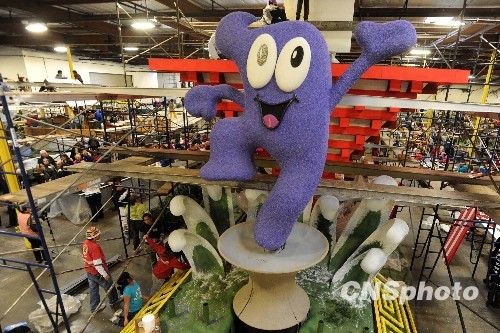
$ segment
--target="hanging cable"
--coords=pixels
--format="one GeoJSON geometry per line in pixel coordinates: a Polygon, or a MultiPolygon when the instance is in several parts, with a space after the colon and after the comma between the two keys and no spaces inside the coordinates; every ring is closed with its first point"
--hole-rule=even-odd
{"type": "MultiPolygon", "coordinates": [[[[142,246],[145,242],[147,237],[157,224],[164,213],[168,206],[166,204],[160,212],[154,222],[151,226],[130,258],[128,258],[125,265],[118,275],[119,276],[126,270],[133,259],[139,252],[142,246]]],[[[85,325],[80,332],[81,333],[85,332],[86,329],[90,323],[97,313],[99,308],[105,301],[108,297],[111,292],[113,291],[116,284],[116,280],[113,280],[113,283],[108,290],[97,306],[95,311],[91,315],[88,319],[85,325]]]]}
{"type": "MultiPolygon", "coordinates": [[[[116,145],[113,145],[100,157],[98,161],[93,164],[90,168],[81,173],[79,177],[66,187],[66,189],[58,193],[55,198],[54,198],[41,209],[40,210],[40,214],[44,211],[56,200],[60,197],[72,186],[79,180],[92,170],[92,169],[99,161],[110,153],[116,146],[119,143],[129,136],[135,128],[134,128],[122,136],[116,145]]],[[[61,255],[66,249],[87,226],[91,221],[113,197],[110,197],[97,213],[89,220],[65,246],[61,251],[51,262],[55,262],[61,255]]],[[[32,282],[22,293],[11,305],[4,313],[0,318],[1,321],[14,307],[34,285],[32,282]]],[[[49,268],[45,268],[35,279],[36,282],[49,268]]],[[[143,121],[140,121],[136,127],[140,128],[143,121]]],[[[54,127],[58,126],[51,126],[54,127]]]]}
{"type": "MultiPolygon", "coordinates": [[[[40,250],[42,248],[33,248],[31,249],[27,249],[21,250],[11,251],[0,253],[0,257],[2,257],[6,255],[17,254],[32,252],[36,250],[40,250]]],[[[121,237],[111,237],[113,238],[101,239],[100,240],[101,243],[104,242],[121,239],[121,237]]],[[[78,242],[74,243],[68,244],[68,246],[79,245],[83,244],[83,242],[78,242]]],[[[54,248],[57,246],[47,246],[47,248],[52,249],[50,248],[54,248]]]]}
{"type": "MultiPolygon", "coordinates": [[[[80,267],[72,269],[56,272],[55,275],[60,275],[73,272],[82,270],[87,268],[87,267],[98,266],[102,266],[102,264],[99,265],[87,264],[87,266],[85,267],[80,267]]],[[[112,263],[117,263],[127,261],[127,260],[148,255],[155,253],[156,252],[145,252],[147,253],[143,253],[132,256],[130,256],[127,258],[114,260],[112,263]]]]}

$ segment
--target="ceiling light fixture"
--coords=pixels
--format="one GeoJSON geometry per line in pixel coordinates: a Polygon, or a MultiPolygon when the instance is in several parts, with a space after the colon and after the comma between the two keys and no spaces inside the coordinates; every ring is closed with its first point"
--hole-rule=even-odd
{"type": "Polygon", "coordinates": [[[457,26],[463,25],[465,24],[458,21],[453,21],[454,17],[427,17],[425,21],[425,23],[444,26],[452,26],[456,27],[457,26]]]}
{"type": "Polygon", "coordinates": [[[141,20],[139,21],[134,21],[136,22],[132,23],[132,27],[136,29],[143,30],[151,29],[155,27],[154,23],[149,20],[141,20]]]}
{"type": "Polygon", "coordinates": [[[431,53],[431,51],[430,50],[420,49],[412,49],[410,52],[410,54],[415,55],[427,55],[431,53]]]}
{"type": "Polygon", "coordinates": [[[48,29],[46,25],[42,23],[34,23],[26,25],[26,28],[28,31],[37,33],[46,31],[48,29]]]}
{"type": "Polygon", "coordinates": [[[55,48],[54,46],[54,51],[61,53],[67,52],[67,47],[63,46],[56,46],[55,48]]]}
{"type": "Polygon", "coordinates": [[[127,46],[123,48],[125,51],[137,51],[138,49],[138,47],[134,46],[127,46]]]}

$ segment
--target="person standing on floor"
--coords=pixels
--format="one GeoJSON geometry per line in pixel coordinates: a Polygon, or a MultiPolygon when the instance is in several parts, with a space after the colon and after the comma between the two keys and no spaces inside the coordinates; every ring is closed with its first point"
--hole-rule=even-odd
{"type": "Polygon", "coordinates": [[[130,237],[129,236],[129,227],[127,219],[128,213],[127,215],[127,210],[129,195],[129,190],[124,188],[120,179],[114,183],[115,185],[115,190],[113,194],[113,201],[117,203],[115,204],[118,209],[122,226],[123,232],[126,238],[130,237]]]}
{"type": "Polygon", "coordinates": [[[100,183],[93,185],[91,185],[84,189],[84,193],[86,200],[90,207],[92,216],[92,222],[97,222],[99,218],[104,218],[104,213],[102,207],[102,202],[101,204],[102,197],[100,187],[100,183]]]}
{"type": "MultiPolygon", "coordinates": [[[[149,235],[153,242],[157,243],[161,240],[162,236],[161,228],[160,227],[160,223],[157,223],[153,228],[152,226],[154,221],[150,212],[144,213],[142,218],[143,222],[140,229],[139,236],[141,240],[149,231],[149,235]]],[[[153,267],[157,262],[156,255],[153,251],[150,256],[153,267]]],[[[149,241],[146,242],[151,246],[149,241]]]]}
{"type": "Polygon", "coordinates": [[[298,0],[297,3],[296,20],[300,20],[301,13],[302,9],[302,5],[304,4],[304,21],[308,21],[309,7],[309,0],[298,0]]]}
{"type": "Polygon", "coordinates": [[[132,237],[134,252],[140,244],[140,238],[139,234],[141,227],[143,223],[143,216],[147,209],[145,205],[141,201],[141,196],[136,194],[131,196],[129,204],[129,229],[131,239],[132,237]]]}
{"type": "Polygon", "coordinates": [[[149,297],[142,295],[141,289],[139,285],[132,275],[127,272],[123,272],[120,276],[117,281],[118,288],[123,297],[124,302],[123,307],[123,317],[115,315],[109,320],[116,325],[124,327],[132,320],[142,307],[144,301],[148,301],[149,297]]]}
{"type": "Polygon", "coordinates": [[[177,117],[175,110],[175,103],[174,99],[170,99],[170,101],[168,103],[169,118],[172,119],[177,117]]]}
{"type": "MultiPolygon", "coordinates": [[[[18,216],[18,223],[21,233],[24,234],[35,237],[39,237],[38,230],[36,230],[36,226],[32,220],[31,214],[31,210],[27,208],[21,212],[18,216]]],[[[42,264],[42,262],[47,263],[44,251],[40,249],[38,250],[33,250],[33,253],[37,262],[42,264]]],[[[31,245],[31,249],[41,248],[42,246],[41,241],[38,239],[30,238],[26,238],[31,245]]]]}
{"type": "Polygon", "coordinates": [[[158,259],[156,264],[153,269],[152,276],[152,284],[151,288],[150,295],[154,295],[161,287],[165,282],[172,274],[175,269],[185,270],[190,268],[189,264],[182,263],[176,258],[174,254],[171,250],[166,239],[163,240],[163,246],[157,243],[149,236],[146,236],[146,240],[152,248],[158,255],[158,259]]]}
{"type": "Polygon", "coordinates": [[[86,232],[86,239],[82,246],[82,255],[89,285],[90,301],[90,310],[93,314],[94,311],[100,311],[106,307],[105,303],[101,303],[101,307],[97,308],[100,302],[99,287],[100,286],[107,292],[111,287],[112,289],[109,295],[109,301],[110,305],[114,305],[118,303],[122,300],[118,295],[117,291],[113,286],[113,280],[111,276],[106,262],[106,258],[102,249],[97,242],[100,240],[100,230],[95,227],[89,227],[86,232]]]}

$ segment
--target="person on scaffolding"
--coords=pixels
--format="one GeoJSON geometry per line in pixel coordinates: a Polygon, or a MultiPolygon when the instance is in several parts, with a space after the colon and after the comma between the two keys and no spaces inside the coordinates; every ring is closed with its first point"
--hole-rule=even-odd
{"type": "Polygon", "coordinates": [[[297,3],[296,20],[300,20],[300,18],[302,10],[302,5],[304,5],[304,16],[303,14],[304,21],[308,21],[309,7],[309,0],[298,0],[297,3]]]}
{"type": "MultiPolygon", "coordinates": [[[[25,207],[18,216],[18,223],[21,233],[31,236],[35,237],[39,237],[38,231],[35,224],[31,214],[31,209],[25,207]]],[[[26,238],[30,243],[37,263],[43,263],[47,264],[47,259],[44,252],[41,248],[42,248],[42,244],[40,240],[35,238],[26,238]]]]}
{"type": "Polygon", "coordinates": [[[285,9],[279,6],[278,5],[277,0],[270,0],[269,2],[263,10],[263,15],[261,21],[262,21],[269,25],[269,24],[273,24],[288,20],[286,16],[285,9]]]}

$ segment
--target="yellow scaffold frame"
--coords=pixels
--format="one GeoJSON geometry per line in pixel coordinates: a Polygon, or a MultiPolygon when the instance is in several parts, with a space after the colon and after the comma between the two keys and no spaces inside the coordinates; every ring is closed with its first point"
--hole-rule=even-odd
{"type": "Polygon", "coordinates": [[[378,292],[377,299],[373,301],[373,305],[374,309],[377,328],[377,333],[417,333],[417,330],[408,301],[406,299],[402,304],[399,296],[395,299],[392,297],[384,297],[384,295],[392,296],[396,294],[400,295],[394,289],[388,290],[390,287],[386,286],[387,279],[381,275],[379,273],[373,282],[375,286],[379,284],[381,288],[373,288],[378,292]]]}
{"type": "MultiPolygon", "coordinates": [[[[164,284],[160,290],[154,295],[151,298],[141,309],[138,313],[135,318],[141,318],[147,314],[156,314],[162,309],[164,305],[175,292],[180,285],[189,277],[191,273],[191,269],[186,271],[182,271],[178,270],[169,280],[166,284],[164,284]]],[[[127,325],[127,326],[122,329],[121,333],[135,333],[135,320],[131,320],[127,325]]]]}

